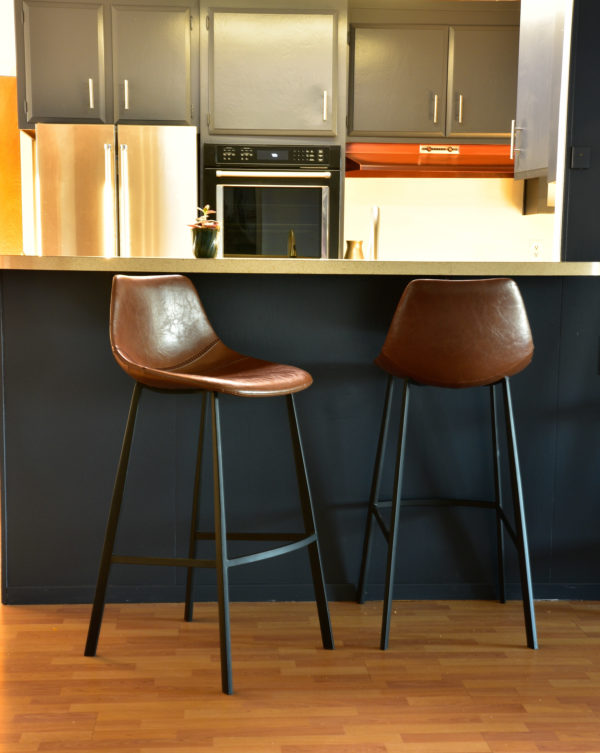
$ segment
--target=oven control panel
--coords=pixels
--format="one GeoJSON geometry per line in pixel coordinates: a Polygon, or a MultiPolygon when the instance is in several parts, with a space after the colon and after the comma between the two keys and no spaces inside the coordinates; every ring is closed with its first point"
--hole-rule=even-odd
{"type": "Polygon", "coordinates": [[[227,165],[238,166],[249,165],[253,166],[292,167],[330,167],[334,169],[339,169],[339,147],[333,147],[321,145],[281,145],[271,146],[267,145],[207,144],[205,148],[205,166],[227,165]]]}

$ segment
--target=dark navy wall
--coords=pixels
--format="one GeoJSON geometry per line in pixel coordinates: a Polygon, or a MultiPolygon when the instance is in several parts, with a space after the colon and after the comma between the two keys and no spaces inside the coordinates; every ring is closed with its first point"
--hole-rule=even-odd
{"type": "MultiPolygon", "coordinates": [[[[108,341],[108,315],[111,274],[7,271],[1,273],[4,460],[2,474],[3,535],[3,598],[11,603],[90,601],[132,384],[113,360],[108,341]]],[[[362,533],[386,378],[373,364],[406,279],[393,277],[197,275],[193,277],[216,331],[234,348],[266,358],[299,364],[314,374],[314,385],[297,399],[323,547],[325,571],[332,599],[352,599],[358,571],[362,533]]],[[[600,553],[596,538],[600,527],[599,414],[600,281],[593,278],[519,278],[537,346],[532,365],[512,379],[536,597],[600,598],[600,553]]],[[[185,554],[200,401],[198,396],[143,393],[118,547],[122,553],[185,554]]],[[[415,395],[409,430],[406,489],[410,496],[484,496],[492,491],[486,390],[450,391],[423,388],[415,395]]],[[[226,485],[233,527],[254,526],[257,530],[274,521],[284,528],[295,525],[296,502],[283,399],[225,399],[223,416],[226,485]]],[[[494,524],[487,510],[413,510],[405,511],[397,579],[397,597],[494,597],[494,524]]],[[[312,598],[305,552],[232,571],[232,595],[239,600],[312,598]]],[[[182,600],[184,572],[169,568],[114,566],[108,598],[118,600],[182,600]]],[[[377,547],[369,596],[379,598],[383,579],[383,549],[377,547]]],[[[215,599],[213,571],[197,573],[197,599],[215,599]]],[[[518,596],[516,562],[510,559],[511,595],[518,596]]],[[[205,488],[210,497],[210,467],[206,465],[205,488]]],[[[384,486],[391,487],[391,463],[384,486]]]]}
{"type": "Polygon", "coordinates": [[[597,34],[600,23],[600,4],[595,0],[575,0],[574,8],[570,82],[570,97],[568,123],[565,181],[565,200],[563,237],[564,259],[570,261],[600,260],[600,226],[598,210],[600,191],[600,102],[594,93],[597,89],[598,75],[600,68],[600,48],[597,34]],[[571,167],[572,149],[579,153],[583,149],[588,150],[588,160],[578,167],[571,167]]]}

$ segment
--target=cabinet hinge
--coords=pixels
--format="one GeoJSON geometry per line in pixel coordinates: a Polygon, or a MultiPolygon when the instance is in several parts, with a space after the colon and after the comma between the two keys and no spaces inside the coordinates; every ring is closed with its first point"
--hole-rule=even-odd
{"type": "Polygon", "coordinates": [[[206,29],[209,30],[210,30],[210,17],[207,13],[206,20],[206,29]]]}

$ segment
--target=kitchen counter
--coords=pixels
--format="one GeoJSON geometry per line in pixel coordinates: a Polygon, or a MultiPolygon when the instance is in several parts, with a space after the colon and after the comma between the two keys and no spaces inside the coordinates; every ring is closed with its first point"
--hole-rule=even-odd
{"type": "Polygon", "coordinates": [[[68,271],[81,272],[93,271],[118,273],[245,274],[274,275],[353,275],[432,276],[487,276],[594,277],[600,275],[600,262],[529,262],[425,261],[382,261],[327,259],[294,259],[273,257],[212,259],[178,258],[66,257],[45,257],[18,255],[0,255],[0,270],[68,271]]]}

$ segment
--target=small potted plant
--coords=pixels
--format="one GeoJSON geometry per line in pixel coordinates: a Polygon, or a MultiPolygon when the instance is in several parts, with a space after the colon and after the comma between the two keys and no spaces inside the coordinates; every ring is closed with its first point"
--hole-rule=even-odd
{"type": "Polygon", "coordinates": [[[196,258],[214,258],[217,252],[217,244],[218,234],[220,227],[219,222],[215,219],[213,219],[209,216],[215,214],[215,210],[211,210],[209,205],[206,205],[202,208],[198,207],[199,215],[195,222],[190,226],[192,230],[194,254],[196,258]]]}

